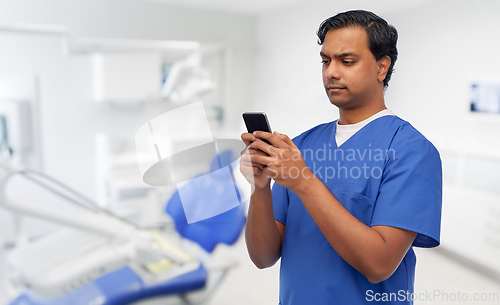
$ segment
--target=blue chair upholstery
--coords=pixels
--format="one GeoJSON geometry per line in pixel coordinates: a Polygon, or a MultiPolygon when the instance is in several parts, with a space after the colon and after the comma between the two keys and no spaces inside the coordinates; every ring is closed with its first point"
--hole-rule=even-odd
{"type": "MultiPolygon", "coordinates": [[[[177,190],[168,201],[166,205],[166,213],[171,216],[175,223],[176,229],[181,236],[197,243],[208,252],[212,252],[216,245],[220,243],[231,245],[235,243],[239,236],[246,222],[245,207],[242,201],[238,190],[233,181],[226,181],[223,183],[232,183],[238,197],[239,205],[231,210],[205,220],[188,224],[184,211],[180,196],[177,190]]],[[[228,150],[223,152],[211,161],[211,172],[219,169],[220,164],[228,164],[231,159],[232,151],[228,150]]],[[[198,182],[191,181],[187,183],[203,183],[204,180],[212,179],[207,175],[201,176],[203,180],[198,182]]],[[[198,193],[194,196],[198,196],[200,201],[203,201],[205,194],[198,193]]],[[[224,195],[219,199],[224,200],[224,195]]]]}
{"type": "Polygon", "coordinates": [[[125,305],[140,300],[158,296],[163,296],[176,294],[180,294],[203,288],[206,282],[207,276],[207,271],[201,266],[197,269],[164,282],[153,285],[144,283],[140,277],[131,269],[128,266],[102,276],[94,281],[79,288],[63,296],[55,298],[47,298],[39,296],[32,292],[26,292],[14,300],[10,305],[86,305],[91,304],[114,305],[125,305]]]}

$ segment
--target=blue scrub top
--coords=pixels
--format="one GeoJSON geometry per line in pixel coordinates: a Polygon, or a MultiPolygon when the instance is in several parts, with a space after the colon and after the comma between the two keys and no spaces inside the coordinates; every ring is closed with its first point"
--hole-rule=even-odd
{"type": "MultiPolygon", "coordinates": [[[[354,216],[368,226],[382,225],[405,229],[419,233],[412,246],[433,247],[439,245],[442,193],[442,171],[439,153],[429,141],[407,122],[395,116],[383,116],[367,124],[338,148],[335,139],[336,121],[316,126],[292,140],[301,151],[308,168],[326,185],[338,201],[354,216]]],[[[280,283],[280,305],[328,304],[412,304],[416,258],[411,247],[394,274],[383,282],[372,284],[360,273],[343,260],[331,246],[305,208],[298,196],[288,189],[275,183],[272,190],[273,206],[275,219],[286,225],[281,258],[280,283]]]]}

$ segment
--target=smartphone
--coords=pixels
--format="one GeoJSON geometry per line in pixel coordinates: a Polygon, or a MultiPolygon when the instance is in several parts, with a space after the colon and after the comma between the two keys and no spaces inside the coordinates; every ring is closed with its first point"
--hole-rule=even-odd
{"type": "MultiPolygon", "coordinates": [[[[267,132],[272,133],[267,116],[264,112],[246,112],[242,115],[246,126],[249,133],[253,133],[255,131],[263,131],[267,132]]],[[[261,139],[265,142],[271,145],[273,145],[265,139],[261,139]]]]}

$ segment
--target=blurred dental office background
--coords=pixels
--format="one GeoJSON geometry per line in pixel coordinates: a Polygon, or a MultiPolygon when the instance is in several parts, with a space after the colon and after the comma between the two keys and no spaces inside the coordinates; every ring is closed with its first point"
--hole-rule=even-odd
{"type": "MultiPolygon", "coordinates": [[[[329,102],[322,86],[319,50],[315,33],[321,21],[341,11],[352,9],[372,10],[397,28],[399,57],[386,96],[387,107],[421,131],[440,150],[444,172],[442,245],[436,249],[417,249],[417,274],[415,292],[425,296],[415,304],[455,304],[459,294],[466,294],[469,300],[477,296],[476,304],[500,304],[500,97],[500,39],[500,2],[493,0],[460,1],[444,0],[375,1],[295,0],[239,1],[233,0],[28,0],[0,1],[0,155],[2,164],[2,193],[18,193],[37,205],[79,216],[83,208],[70,205],[64,197],[56,197],[15,169],[24,168],[36,171],[62,182],[95,203],[95,207],[125,220],[127,229],[141,237],[146,230],[161,227],[162,233],[178,236],[176,246],[185,245],[172,226],[160,226],[172,220],[164,208],[175,193],[174,186],[153,186],[143,183],[140,166],[142,152],[135,146],[136,131],[153,118],[201,100],[213,138],[238,139],[244,128],[240,113],[247,111],[263,111],[267,113],[272,129],[293,137],[318,124],[338,118],[338,111],[329,102]]],[[[36,271],[25,271],[24,262],[58,266],[56,262],[36,261],[37,251],[42,251],[44,238],[64,228],[62,220],[55,221],[13,208],[3,194],[0,206],[0,304],[9,304],[30,290],[54,299],[66,296],[128,262],[138,265],[154,260],[142,256],[143,239],[131,239],[130,246],[135,254],[104,262],[94,262],[101,272],[84,277],[66,278],[64,270],[50,281],[61,288],[52,289],[36,271]],[[28,246],[37,242],[40,248],[28,246]]],[[[203,300],[208,304],[278,304],[279,262],[271,268],[260,271],[250,262],[242,235],[230,245],[220,244],[210,251],[187,247],[204,259],[211,256],[226,264],[225,273],[203,300]]],[[[186,137],[174,135],[169,146],[174,153],[200,142],[195,132],[186,137]]],[[[159,283],[166,264],[149,268],[149,282],[159,283]]],[[[208,163],[191,169],[193,176],[208,172],[208,163]]],[[[152,302],[135,298],[136,304],[163,304],[181,299],[152,302]]],[[[181,134],[184,124],[196,124],[182,117],[175,121],[181,134]]],[[[87,304],[104,304],[103,298],[96,297],[87,304]]],[[[110,226],[114,225],[115,217],[103,216],[110,226]]],[[[68,266],[78,265],[83,257],[69,261],[68,266]]],[[[91,230],[95,224],[81,223],[81,227],[91,230]]],[[[24,304],[38,304],[27,296],[24,304]]],[[[47,242],[56,256],[58,248],[47,242]]]]}

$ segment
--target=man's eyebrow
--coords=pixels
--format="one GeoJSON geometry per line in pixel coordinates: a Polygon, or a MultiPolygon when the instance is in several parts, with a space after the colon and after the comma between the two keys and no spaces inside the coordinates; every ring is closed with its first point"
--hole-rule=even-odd
{"type": "MultiPolygon", "coordinates": [[[[353,52],[346,52],[339,54],[335,54],[334,57],[337,58],[341,58],[351,56],[355,57],[359,57],[359,55],[357,53],[353,52]]],[[[320,52],[320,56],[329,58],[331,57],[322,52],[320,52]]]]}
{"type": "Polygon", "coordinates": [[[359,57],[359,55],[357,53],[353,52],[346,52],[339,54],[335,54],[334,57],[336,58],[349,57],[347,56],[359,57]]]}

